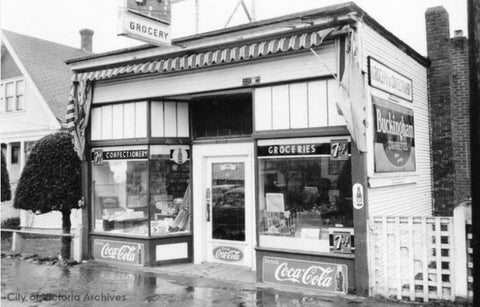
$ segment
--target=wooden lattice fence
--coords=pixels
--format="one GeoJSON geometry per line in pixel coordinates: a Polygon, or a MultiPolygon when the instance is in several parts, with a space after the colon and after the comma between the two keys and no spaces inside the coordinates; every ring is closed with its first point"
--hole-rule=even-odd
{"type": "Polygon", "coordinates": [[[453,241],[453,218],[449,217],[373,217],[369,222],[370,289],[372,295],[380,295],[401,300],[421,301],[438,300],[455,300],[454,282],[455,268],[453,257],[454,246],[453,241]]]}

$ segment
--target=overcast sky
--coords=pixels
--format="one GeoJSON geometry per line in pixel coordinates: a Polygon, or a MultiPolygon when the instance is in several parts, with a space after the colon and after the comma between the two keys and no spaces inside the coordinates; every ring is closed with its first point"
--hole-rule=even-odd
{"type": "MultiPolygon", "coordinates": [[[[79,29],[89,28],[95,31],[93,43],[94,52],[103,52],[137,45],[144,43],[117,36],[117,19],[118,9],[122,4],[123,0],[0,0],[0,26],[8,30],[76,47],[80,46],[79,29]]],[[[467,23],[466,0],[355,0],[357,4],[387,29],[404,41],[420,53],[426,56],[425,20],[424,15],[426,8],[442,5],[446,8],[450,16],[450,29],[453,35],[453,30],[462,29],[467,35],[467,23]]],[[[284,15],[334,4],[347,2],[334,0],[255,0],[256,16],[258,20],[284,15]]],[[[200,0],[200,32],[216,29],[223,28],[239,0],[200,0]]],[[[195,0],[184,0],[173,5],[172,12],[172,26],[173,38],[193,34],[195,30],[194,5],[195,0]]],[[[243,11],[238,10],[230,25],[242,23],[247,21],[243,11]]],[[[252,0],[244,0],[250,9],[252,0]]]]}

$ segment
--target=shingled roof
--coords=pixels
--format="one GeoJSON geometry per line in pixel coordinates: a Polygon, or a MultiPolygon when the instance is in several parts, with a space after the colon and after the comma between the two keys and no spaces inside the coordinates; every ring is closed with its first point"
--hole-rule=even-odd
{"type": "Polygon", "coordinates": [[[10,44],[14,52],[18,57],[22,64],[33,81],[55,116],[59,121],[63,122],[65,117],[65,111],[68,99],[71,81],[71,75],[70,68],[65,64],[65,60],[93,54],[83,50],[44,40],[5,30],[1,30],[10,44]]]}

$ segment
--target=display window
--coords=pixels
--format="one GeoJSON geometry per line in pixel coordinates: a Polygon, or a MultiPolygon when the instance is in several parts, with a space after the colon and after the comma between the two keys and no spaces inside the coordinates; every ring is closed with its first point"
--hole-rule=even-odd
{"type": "Polygon", "coordinates": [[[351,163],[348,139],[335,140],[323,138],[274,141],[259,141],[257,149],[259,175],[258,179],[259,187],[259,224],[260,246],[322,252],[334,252],[351,253],[353,246],[353,219],[352,196],[351,163]]]}
{"type": "Polygon", "coordinates": [[[162,236],[180,233],[190,233],[191,190],[189,183],[190,173],[189,146],[146,146],[144,147],[131,147],[94,149],[92,153],[93,228],[94,232],[103,232],[113,234],[144,236],[162,236]]]}
{"type": "Polygon", "coordinates": [[[151,146],[149,163],[150,165],[150,173],[149,177],[150,185],[150,221],[151,225],[150,230],[152,236],[166,235],[190,232],[191,208],[190,162],[188,146],[178,146],[174,147],[166,146],[151,146]]]}

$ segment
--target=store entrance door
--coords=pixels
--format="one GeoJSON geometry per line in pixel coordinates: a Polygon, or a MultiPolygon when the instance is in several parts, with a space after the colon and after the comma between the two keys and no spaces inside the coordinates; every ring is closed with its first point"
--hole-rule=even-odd
{"type": "Polygon", "coordinates": [[[206,188],[206,209],[207,261],[245,265],[251,266],[251,241],[248,236],[251,232],[251,220],[247,219],[247,215],[253,208],[253,204],[247,200],[250,200],[251,188],[247,185],[246,168],[248,162],[246,157],[238,156],[230,156],[226,157],[213,157],[207,159],[206,188]]]}

